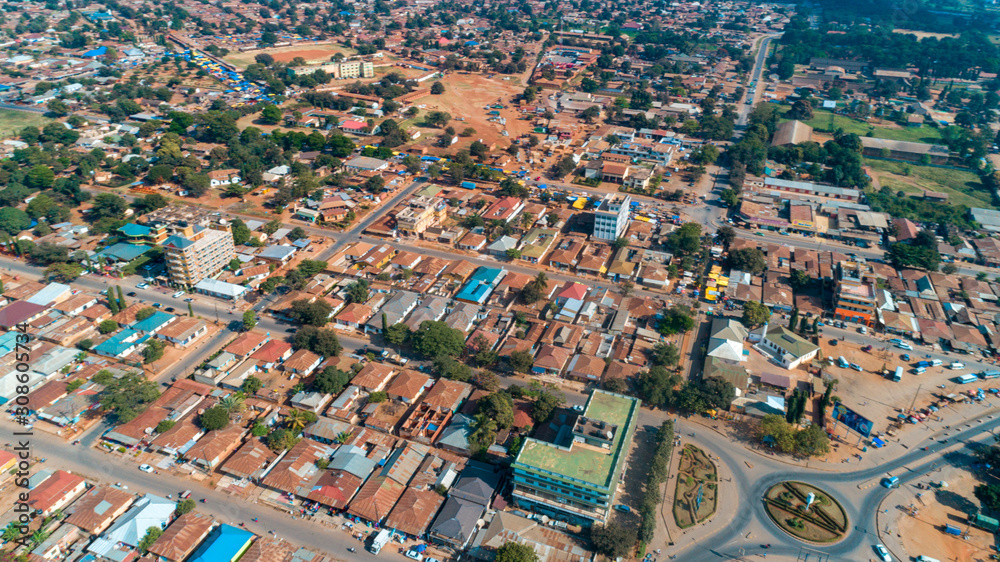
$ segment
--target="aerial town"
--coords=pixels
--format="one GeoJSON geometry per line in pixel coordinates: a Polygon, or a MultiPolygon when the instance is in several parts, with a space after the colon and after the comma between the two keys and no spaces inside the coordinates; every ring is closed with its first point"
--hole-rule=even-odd
{"type": "Polygon", "coordinates": [[[0,3],[0,536],[0,562],[328,562],[344,560],[527,562],[778,560],[924,562],[1000,560],[1000,107],[1000,9],[995,4],[916,0],[903,8],[878,3],[694,1],[620,3],[595,0],[466,3],[441,0],[271,2],[110,0],[0,3]]]}

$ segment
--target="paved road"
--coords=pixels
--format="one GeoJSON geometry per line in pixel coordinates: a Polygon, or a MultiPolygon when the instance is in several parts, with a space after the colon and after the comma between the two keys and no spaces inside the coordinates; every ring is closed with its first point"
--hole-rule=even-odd
{"type": "MultiPolygon", "coordinates": [[[[210,490],[166,471],[153,475],[139,471],[136,464],[120,457],[84,446],[69,446],[56,436],[37,431],[30,439],[31,453],[34,457],[48,459],[44,466],[52,469],[59,468],[69,470],[105,484],[122,483],[132,492],[153,494],[162,496],[178,494],[187,489],[193,490],[192,497],[198,499],[207,498],[209,503],[198,503],[196,510],[214,517],[219,521],[236,525],[244,521],[248,530],[267,537],[269,531],[275,531],[277,537],[290,542],[294,545],[327,552],[343,559],[350,556],[346,549],[353,546],[360,552],[362,544],[345,533],[331,530],[313,522],[305,523],[273,508],[240,500],[220,491],[210,490]],[[254,518],[260,519],[256,524],[254,518]]],[[[20,431],[20,427],[5,418],[0,424],[0,431],[6,435],[4,441],[14,442],[12,431],[20,431]]],[[[392,558],[402,559],[394,547],[382,551],[392,558]]]]}
{"type": "MultiPolygon", "coordinates": [[[[872,557],[871,545],[880,542],[874,525],[877,506],[889,492],[877,483],[885,476],[898,476],[903,486],[927,476],[931,471],[949,462],[956,462],[970,453],[974,443],[992,440],[992,433],[1000,424],[1000,419],[990,419],[940,441],[925,441],[929,449],[915,448],[899,457],[869,469],[841,473],[791,468],[767,457],[749,455],[726,438],[711,431],[697,431],[695,439],[723,462],[723,479],[729,470],[743,506],[728,525],[701,542],[669,553],[684,561],[709,561],[739,559],[741,547],[748,555],[771,554],[783,559],[799,557],[805,550],[830,556],[829,560],[866,560],[872,557]],[[803,481],[828,490],[837,497],[844,507],[851,522],[851,529],[846,539],[835,545],[823,547],[802,544],[779,530],[770,522],[761,499],[769,487],[783,480],[803,481]],[[770,549],[762,549],[761,544],[772,544],[770,549]],[[754,468],[746,468],[744,461],[749,461],[754,468]],[[859,485],[876,484],[862,490],[859,485]]],[[[686,440],[690,435],[690,426],[681,420],[679,435],[686,440]]]]}
{"type": "Polygon", "coordinates": [[[755,83],[755,94],[749,94],[749,84],[747,84],[747,98],[751,100],[752,104],[741,103],[737,110],[739,116],[736,124],[739,129],[738,136],[742,136],[742,130],[747,124],[748,115],[758,99],[762,97],[764,88],[760,81],[768,51],[770,42],[774,39],[781,36],[778,34],[765,36],[761,39],[754,67],[751,72],[751,76],[750,80],[755,83]]]}

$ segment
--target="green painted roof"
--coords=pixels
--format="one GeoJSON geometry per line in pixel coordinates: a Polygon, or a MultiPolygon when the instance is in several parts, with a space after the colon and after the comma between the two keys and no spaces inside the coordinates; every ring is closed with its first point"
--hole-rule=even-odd
{"type": "Polygon", "coordinates": [[[806,340],[784,327],[780,326],[769,327],[765,338],[777,346],[796,357],[801,357],[819,348],[817,346],[806,340]]]}
{"type": "Polygon", "coordinates": [[[613,486],[617,466],[622,455],[627,454],[627,449],[641,402],[637,399],[602,391],[595,390],[588,401],[584,416],[619,426],[610,452],[574,444],[567,448],[530,438],[524,444],[515,462],[515,468],[528,471],[538,470],[578,481],[591,487],[606,491],[613,486]]]}

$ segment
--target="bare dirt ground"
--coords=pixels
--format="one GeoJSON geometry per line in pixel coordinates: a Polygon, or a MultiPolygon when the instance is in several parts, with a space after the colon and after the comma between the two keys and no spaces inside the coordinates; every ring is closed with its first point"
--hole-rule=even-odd
{"type": "Polygon", "coordinates": [[[907,554],[914,557],[922,555],[931,556],[940,560],[987,560],[994,542],[992,533],[967,525],[967,510],[978,506],[978,501],[974,499],[973,488],[981,482],[963,466],[947,465],[921,482],[926,486],[931,482],[937,483],[944,479],[948,484],[947,488],[931,490],[907,486],[893,493],[883,504],[883,509],[888,509],[888,526],[896,541],[900,541],[907,554]],[[958,537],[944,533],[945,524],[950,524],[961,529],[968,536],[958,537]],[[915,516],[909,513],[915,508],[915,516]]]}
{"type": "MultiPolygon", "coordinates": [[[[443,95],[422,97],[417,103],[421,110],[421,116],[431,111],[444,111],[450,114],[453,119],[450,125],[460,132],[467,127],[473,127],[477,133],[469,137],[460,137],[459,142],[449,148],[449,152],[466,147],[474,141],[480,139],[488,146],[494,143],[503,148],[520,135],[532,132],[532,122],[518,119],[519,113],[509,105],[512,97],[522,92],[524,88],[515,84],[515,79],[505,81],[500,74],[491,79],[479,74],[460,74],[454,73],[446,76],[441,80],[446,89],[443,95]],[[500,110],[500,117],[506,118],[506,127],[488,121],[490,109],[485,109],[486,105],[494,104],[498,102],[508,107],[500,110]],[[505,127],[510,137],[502,137],[501,132],[505,127]],[[456,118],[465,118],[464,123],[456,118]]],[[[433,145],[438,130],[430,129],[423,132],[428,138],[419,144],[433,145]]]]}
{"type": "Polygon", "coordinates": [[[254,64],[256,55],[261,54],[269,54],[278,62],[290,62],[296,57],[302,57],[310,64],[329,62],[331,57],[338,52],[348,56],[352,55],[357,51],[336,45],[318,45],[306,49],[304,45],[293,46],[245,52],[233,52],[222,59],[241,68],[254,64]]]}
{"type": "Polygon", "coordinates": [[[896,33],[911,35],[915,35],[919,41],[928,37],[933,37],[937,39],[948,38],[956,38],[958,34],[919,31],[904,29],[897,29],[892,30],[896,33]]]}

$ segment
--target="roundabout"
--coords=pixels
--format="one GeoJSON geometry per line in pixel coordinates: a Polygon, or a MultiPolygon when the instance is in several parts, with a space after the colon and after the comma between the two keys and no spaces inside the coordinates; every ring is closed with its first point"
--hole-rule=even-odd
{"type": "Polygon", "coordinates": [[[809,484],[792,481],[782,481],[768,489],[764,496],[765,507],[770,520],[785,532],[802,541],[813,544],[831,544],[842,540],[846,535],[848,527],[848,518],[841,504],[827,492],[809,484]]]}

